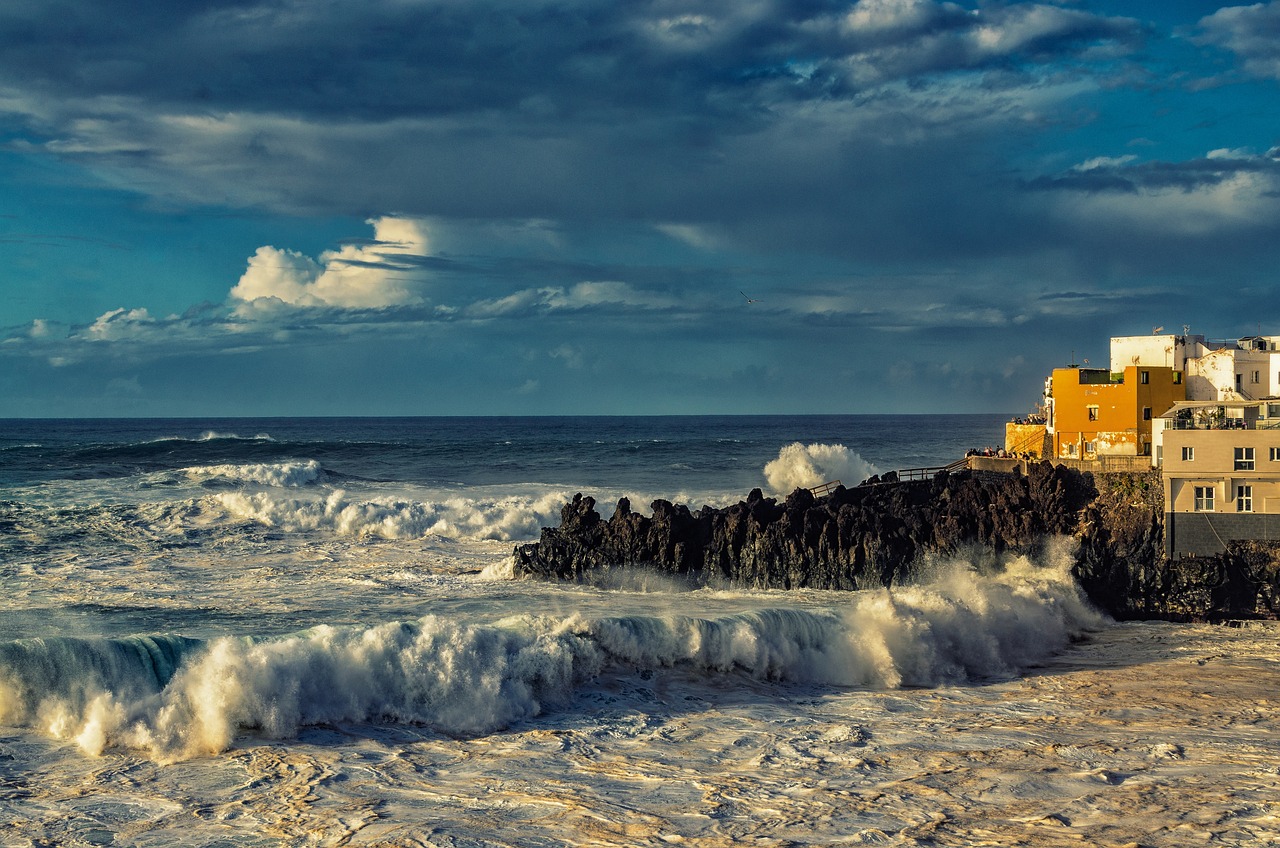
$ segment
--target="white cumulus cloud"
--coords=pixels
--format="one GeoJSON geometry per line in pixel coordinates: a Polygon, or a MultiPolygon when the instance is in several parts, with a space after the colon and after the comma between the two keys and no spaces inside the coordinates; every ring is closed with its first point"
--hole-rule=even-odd
{"type": "Polygon", "coordinates": [[[150,316],[146,308],[128,309],[120,308],[109,311],[98,317],[92,325],[85,329],[83,337],[94,340],[113,341],[138,338],[149,335],[156,325],[156,321],[150,316]]]}
{"type": "Polygon", "coordinates": [[[415,289],[422,276],[421,260],[428,256],[429,245],[425,224],[417,219],[386,216],[368,221],[374,228],[373,243],[344,245],[338,250],[324,251],[317,261],[296,251],[267,246],[261,246],[249,260],[247,269],[230,293],[234,299],[247,302],[270,298],[298,306],[328,306],[346,308],[375,308],[421,303],[421,298],[415,289]]]}

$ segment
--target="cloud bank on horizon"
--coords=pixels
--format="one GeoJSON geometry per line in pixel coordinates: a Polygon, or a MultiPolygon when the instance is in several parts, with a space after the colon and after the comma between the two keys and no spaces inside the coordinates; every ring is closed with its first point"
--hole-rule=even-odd
{"type": "Polygon", "coordinates": [[[0,323],[0,415],[657,412],[1018,411],[1035,400],[1043,373],[1073,352],[1104,351],[1107,337],[1167,323],[1222,337],[1280,330],[1273,284],[1280,243],[1280,0],[1243,6],[1141,2],[940,2],[936,0],[568,1],[216,0],[143,9],[116,0],[10,4],[0,8],[0,165],[11,191],[0,199],[0,259],[7,271],[0,323]]]}

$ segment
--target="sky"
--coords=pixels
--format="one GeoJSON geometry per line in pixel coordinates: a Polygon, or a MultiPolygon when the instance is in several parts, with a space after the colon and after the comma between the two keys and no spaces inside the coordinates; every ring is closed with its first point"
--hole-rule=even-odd
{"type": "Polygon", "coordinates": [[[1209,2],[937,2],[933,0],[206,0],[142,4],[121,0],[8,0],[0,5],[0,417],[1031,412],[1050,369],[1085,359],[1106,363],[1110,336],[1183,330],[1217,339],[1280,332],[1280,1],[1232,6],[1209,2]]]}

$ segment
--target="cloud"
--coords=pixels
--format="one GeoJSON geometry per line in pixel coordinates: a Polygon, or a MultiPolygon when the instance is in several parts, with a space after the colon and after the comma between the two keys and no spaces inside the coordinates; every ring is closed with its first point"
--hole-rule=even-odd
{"type": "Polygon", "coordinates": [[[157,326],[157,322],[150,316],[146,308],[131,309],[119,308],[103,314],[77,335],[82,338],[98,341],[114,341],[141,338],[150,336],[157,326]]]}
{"type": "Polygon", "coordinates": [[[953,3],[941,3],[930,0],[861,0],[842,18],[841,26],[849,51],[835,60],[846,68],[851,82],[857,87],[900,79],[996,67],[1039,64],[1084,53],[1093,46],[1104,44],[1130,49],[1140,41],[1144,29],[1133,19],[1106,16],[1044,4],[1009,4],[969,10],[953,3]]]}
{"type": "Polygon", "coordinates": [[[584,281],[568,287],[549,287],[522,290],[497,298],[478,301],[469,305],[466,310],[469,316],[477,318],[490,318],[541,311],[575,311],[613,307],[628,310],[667,310],[679,305],[678,299],[664,293],[639,290],[627,283],[618,281],[584,281]]]}
{"type": "Polygon", "coordinates": [[[655,229],[669,237],[695,248],[708,251],[719,249],[725,246],[724,240],[712,232],[710,227],[691,224],[669,223],[655,224],[655,229]]]}
{"type": "Polygon", "coordinates": [[[1135,157],[1095,158],[1055,177],[1042,177],[1028,184],[1033,188],[1070,196],[1056,203],[1057,212],[1103,228],[1123,226],[1175,236],[1201,236],[1221,232],[1243,232],[1251,230],[1274,230],[1280,207],[1280,147],[1261,154],[1238,150],[1215,150],[1198,159],[1175,162],[1138,162],[1135,157]]]}
{"type": "Polygon", "coordinates": [[[247,269],[230,293],[231,297],[246,302],[272,298],[296,306],[330,306],[346,308],[376,308],[421,303],[421,297],[414,291],[424,259],[430,258],[425,226],[422,222],[399,217],[382,217],[368,221],[375,229],[374,241],[369,244],[350,244],[322,253],[318,263],[296,251],[261,246],[249,260],[247,269]]]}
{"type": "MultiPolygon", "coordinates": [[[[881,174],[939,168],[933,160],[951,156],[953,173],[974,169],[969,157],[988,155],[976,136],[971,149],[942,151],[949,139],[996,133],[1027,118],[1017,101],[1069,90],[1038,75],[1060,60],[1075,60],[1072,77],[1088,76],[1087,53],[1101,43],[1128,50],[1142,35],[1136,22],[1047,4],[997,4],[970,11],[948,2],[867,0],[851,5],[751,2],[637,3],[482,0],[471,2],[371,0],[356,10],[343,4],[245,4],[216,1],[130,15],[130,27],[119,27],[110,5],[78,4],[63,14],[29,4],[0,10],[0,30],[23,34],[0,45],[0,98],[26,150],[83,164],[114,185],[185,204],[217,204],[332,216],[394,209],[407,218],[679,222],[687,235],[712,232],[752,245],[763,231],[800,249],[812,249],[770,218],[792,218],[798,232],[817,232],[802,219],[846,217],[850,188],[875,206],[881,174]],[[1000,71],[958,87],[947,75],[1000,71]],[[64,47],[69,25],[82,37],[73,52],[64,47]],[[901,140],[910,145],[888,159],[885,147],[901,140]]],[[[256,263],[290,266],[275,280],[265,267],[261,288],[300,300],[316,296],[331,304],[406,303],[409,287],[388,299],[322,294],[294,256],[276,251],[256,263]]]]}
{"type": "Polygon", "coordinates": [[[1233,52],[1242,59],[1244,69],[1255,76],[1280,79],[1280,2],[1272,2],[1222,8],[1200,20],[1201,42],[1224,48],[1233,52]]]}

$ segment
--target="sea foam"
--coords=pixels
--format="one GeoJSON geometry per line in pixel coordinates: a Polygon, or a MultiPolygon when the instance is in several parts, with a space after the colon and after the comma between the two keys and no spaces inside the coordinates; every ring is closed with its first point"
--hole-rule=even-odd
{"type": "Polygon", "coordinates": [[[633,674],[677,667],[700,676],[743,674],[759,680],[870,687],[927,686],[1006,677],[1042,660],[1105,621],[1084,600],[1069,574],[1069,559],[1059,547],[1048,566],[1013,558],[989,575],[962,561],[948,562],[930,584],[854,594],[831,608],[768,607],[715,617],[693,615],[561,616],[522,615],[484,625],[438,616],[360,627],[321,626],[292,636],[268,640],[225,637],[203,643],[158,636],[140,647],[138,640],[34,640],[0,646],[0,724],[35,726],[95,754],[112,747],[137,749],[162,762],[218,753],[244,734],[286,739],[308,725],[336,722],[410,722],[459,736],[489,733],[572,704],[576,693],[600,673],[633,674]]]}
{"type": "Polygon", "coordinates": [[[431,501],[385,496],[360,497],[336,488],[321,499],[286,497],[274,492],[227,492],[216,495],[216,502],[233,517],[251,520],[289,532],[326,532],[359,538],[412,539],[434,535],[455,538],[510,540],[536,538],[542,527],[558,524],[560,510],[570,496],[564,491],[549,492],[531,496],[516,496],[485,499],[462,496],[431,501]]]}

